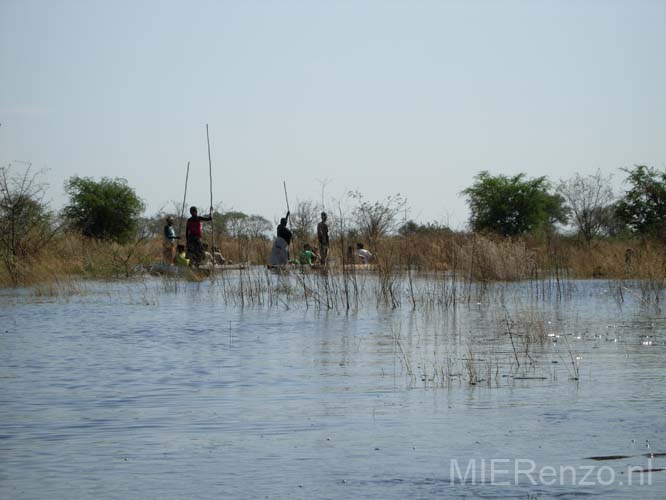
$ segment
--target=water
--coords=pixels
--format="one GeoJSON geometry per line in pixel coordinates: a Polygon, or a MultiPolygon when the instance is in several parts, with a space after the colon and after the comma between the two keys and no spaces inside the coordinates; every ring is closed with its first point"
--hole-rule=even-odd
{"type": "Polygon", "coordinates": [[[496,285],[473,301],[447,309],[393,309],[367,304],[352,312],[320,309],[296,300],[288,305],[239,307],[225,299],[219,283],[179,283],[175,292],[156,280],[123,283],[88,283],[70,293],[41,295],[32,290],[2,290],[0,302],[0,499],[174,498],[361,498],[384,499],[421,498],[662,498],[666,495],[666,472],[632,473],[629,468],[666,468],[666,394],[666,323],[657,303],[641,304],[637,293],[627,292],[622,303],[607,282],[574,282],[564,299],[534,300],[526,284],[496,285]],[[525,342],[522,332],[539,330],[542,341],[525,342]],[[588,457],[620,454],[629,458],[595,462],[588,457]],[[469,367],[475,372],[476,385],[470,385],[469,367]],[[509,324],[515,346],[506,333],[509,324]]]}

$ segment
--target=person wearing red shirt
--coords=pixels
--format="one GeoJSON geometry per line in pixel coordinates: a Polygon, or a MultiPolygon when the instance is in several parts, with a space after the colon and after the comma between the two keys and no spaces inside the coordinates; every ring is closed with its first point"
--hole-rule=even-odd
{"type": "Polygon", "coordinates": [[[193,206],[190,210],[191,217],[187,220],[186,227],[187,256],[193,265],[198,266],[200,265],[204,258],[204,250],[202,241],[203,233],[203,221],[212,221],[213,209],[211,206],[209,216],[199,216],[198,213],[197,208],[193,206]]]}

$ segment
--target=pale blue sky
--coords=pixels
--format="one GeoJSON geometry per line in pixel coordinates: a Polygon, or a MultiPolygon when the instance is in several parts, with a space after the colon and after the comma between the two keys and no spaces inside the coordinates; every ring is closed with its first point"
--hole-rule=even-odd
{"type": "Polygon", "coordinates": [[[125,177],[147,204],[149,215],[182,196],[186,162],[192,161],[189,203],[208,205],[208,179],[205,124],[210,123],[215,198],[222,206],[274,218],[284,210],[282,179],[286,179],[292,206],[299,199],[320,199],[320,180],[327,179],[326,198],[340,198],[347,189],[358,189],[372,200],[399,192],[408,198],[412,217],[422,221],[441,220],[459,228],[467,219],[466,203],[459,194],[480,170],[509,174],[547,175],[554,180],[597,170],[617,173],[618,167],[644,163],[664,168],[666,155],[666,1],[208,1],[116,1],[0,0],[0,161],[23,160],[48,169],[49,195],[56,209],[64,204],[63,181],[71,175],[125,177]]]}

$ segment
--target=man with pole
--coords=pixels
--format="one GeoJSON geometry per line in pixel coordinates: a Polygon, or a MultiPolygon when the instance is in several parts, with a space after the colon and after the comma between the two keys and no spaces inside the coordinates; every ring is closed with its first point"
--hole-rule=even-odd
{"type": "Polygon", "coordinates": [[[287,256],[289,261],[289,247],[293,236],[291,231],[287,227],[287,222],[291,228],[291,223],[289,219],[290,215],[290,211],[287,193],[286,182],[287,181],[283,181],[283,185],[284,189],[287,211],[286,217],[281,219],[280,224],[277,229],[277,237],[284,239],[287,245],[287,256]]]}
{"type": "Polygon", "coordinates": [[[203,221],[212,221],[213,215],[213,206],[210,207],[210,213],[208,217],[198,215],[197,208],[193,206],[189,208],[191,216],[186,223],[186,232],[187,256],[193,265],[198,267],[204,259],[204,249],[202,240],[203,236],[203,221]]]}
{"type": "Polygon", "coordinates": [[[280,223],[277,227],[277,236],[274,241],[272,250],[268,260],[270,266],[283,266],[289,263],[289,246],[293,236],[291,231],[286,227],[289,222],[290,213],[286,187],[286,181],[283,182],[286,202],[287,206],[287,213],[285,217],[280,219],[280,223]]]}

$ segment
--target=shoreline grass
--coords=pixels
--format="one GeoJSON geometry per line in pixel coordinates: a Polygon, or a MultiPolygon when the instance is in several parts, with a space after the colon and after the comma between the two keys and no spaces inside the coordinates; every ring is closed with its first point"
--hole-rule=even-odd
{"type": "MultiPolygon", "coordinates": [[[[470,233],[441,232],[433,234],[418,234],[408,237],[387,237],[378,241],[372,249],[376,257],[373,268],[379,277],[380,294],[386,303],[396,307],[395,280],[406,276],[411,281],[415,275],[445,273],[464,286],[474,283],[529,281],[543,294],[544,287],[554,287],[560,295],[566,293],[566,282],[571,279],[612,279],[645,281],[644,293],[649,294],[666,287],[666,251],[662,245],[648,241],[598,240],[587,246],[574,239],[556,236],[544,242],[528,238],[502,238],[470,233]]],[[[47,248],[22,260],[4,258],[5,265],[0,266],[0,286],[9,287],[61,281],[69,278],[86,279],[116,279],[129,278],[139,270],[161,261],[161,238],[151,238],[124,245],[86,238],[74,233],[64,233],[54,238],[47,248]]],[[[229,261],[265,265],[271,242],[264,238],[247,239],[221,238],[215,243],[229,261]]],[[[343,267],[342,242],[331,242],[331,270],[340,269],[345,278],[346,295],[354,288],[354,273],[343,267]]],[[[296,241],[292,246],[292,254],[298,254],[302,243],[296,241]]]]}

